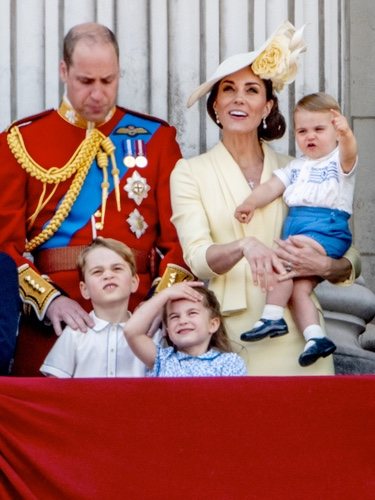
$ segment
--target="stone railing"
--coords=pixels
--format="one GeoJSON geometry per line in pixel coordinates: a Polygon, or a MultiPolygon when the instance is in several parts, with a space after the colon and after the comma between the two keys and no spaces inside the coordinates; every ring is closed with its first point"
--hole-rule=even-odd
{"type": "Polygon", "coordinates": [[[336,374],[375,374],[375,325],[369,324],[375,318],[375,294],[365,286],[364,280],[360,277],[352,286],[346,287],[334,285],[326,281],[318,285],[316,292],[323,309],[327,332],[328,336],[336,343],[337,349],[334,355],[335,368],[336,374]]]}

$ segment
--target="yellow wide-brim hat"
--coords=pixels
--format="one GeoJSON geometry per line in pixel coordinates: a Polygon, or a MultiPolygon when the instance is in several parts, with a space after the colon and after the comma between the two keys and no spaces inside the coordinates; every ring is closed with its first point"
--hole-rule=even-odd
{"type": "Polygon", "coordinates": [[[298,68],[298,58],[301,52],[306,51],[306,45],[302,37],[304,26],[298,30],[288,21],[285,21],[267,40],[260,48],[255,51],[233,55],[222,62],[208,80],[199,86],[190,96],[187,103],[188,107],[192,106],[197,100],[209,92],[216,83],[225,77],[248,66],[252,65],[252,71],[262,79],[268,79],[272,81],[274,90],[280,92],[283,88],[285,84],[291,83],[295,79],[298,68]]]}

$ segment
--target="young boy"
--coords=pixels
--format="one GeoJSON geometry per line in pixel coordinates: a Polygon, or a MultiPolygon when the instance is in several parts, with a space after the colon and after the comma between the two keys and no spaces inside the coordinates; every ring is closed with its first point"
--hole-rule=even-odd
{"type": "Polygon", "coordinates": [[[136,272],[135,260],[131,250],[123,242],[108,238],[98,238],[82,251],[77,264],[80,274],[80,290],[83,297],[92,302],[93,310],[90,314],[96,325],[86,333],[66,327],[47,356],[40,370],[44,375],[63,378],[76,377],[130,377],[145,376],[145,365],[136,358],[129,347],[123,334],[123,330],[126,322],[129,318],[128,304],[130,295],[138,289],[139,279],[136,272]]]}
{"type": "MultiPolygon", "coordinates": [[[[254,189],[249,197],[236,209],[235,216],[241,223],[249,222],[255,210],[264,206],[282,194],[289,210],[283,229],[282,240],[292,236],[294,241],[299,241],[316,249],[323,255],[327,255],[332,258],[341,258],[351,244],[352,238],[348,222],[352,212],[352,208],[357,158],[357,143],[354,135],[336,100],[330,95],[320,92],[305,96],[297,103],[294,114],[294,120],[296,141],[303,155],[301,158],[294,160],[282,169],[275,170],[271,179],[254,189]]],[[[325,357],[333,353],[336,348],[335,344],[327,338],[320,325],[317,309],[311,298],[311,293],[319,281],[315,276],[294,280],[289,279],[278,283],[267,295],[262,317],[251,329],[240,336],[242,341],[257,341],[267,337],[276,337],[288,333],[288,328],[283,316],[286,305],[291,300],[292,312],[295,320],[306,341],[305,348],[298,360],[301,366],[311,365],[321,357],[325,357]]],[[[293,263],[291,262],[286,270],[291,272],[293,263]]]]}

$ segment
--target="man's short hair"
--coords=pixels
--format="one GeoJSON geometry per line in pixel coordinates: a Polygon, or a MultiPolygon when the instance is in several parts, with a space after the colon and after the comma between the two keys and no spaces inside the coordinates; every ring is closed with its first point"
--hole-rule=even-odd
{"type": "Polygon", "coordinates": [[[98,44],[104,44],[108,43],[113,45],[118,60],[119,58],[119,46],[116,38],[113,32],[107,27],[103,25],[95,23],[84,23],[75,26],[70,29],[64,38],[63,51],[63,58],[68,68],[72,65],[73,52],[77,43],[81,40],[83,40],[89,44],[93,45],[98,44]]]}

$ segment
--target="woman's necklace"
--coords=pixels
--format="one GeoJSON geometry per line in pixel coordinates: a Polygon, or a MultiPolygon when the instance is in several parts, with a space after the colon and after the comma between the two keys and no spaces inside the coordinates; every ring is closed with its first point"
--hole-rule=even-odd
{"type": "Polygon", "coordinates": [[[260,184],[260,181],[263,168],[263,159],[259,159],[255,165],[248,166],[244,167],[240,167],[243,174],[249,186],[252,190],[260,184]]]}
{"type": "Polygon", "coordinates": [[[235,161],[239,167],[247,182],[249,186],[252,190],[259,185],[263,169],[263,164],[264,158],[262,152],[246,155],[241,154],[241,155],[235,153],[231,151],[231,148],[227,147],[228,150],[235,161]],[[248,161],[249,156],[255,160],[255,161],[250,164],[248,161]]]}

